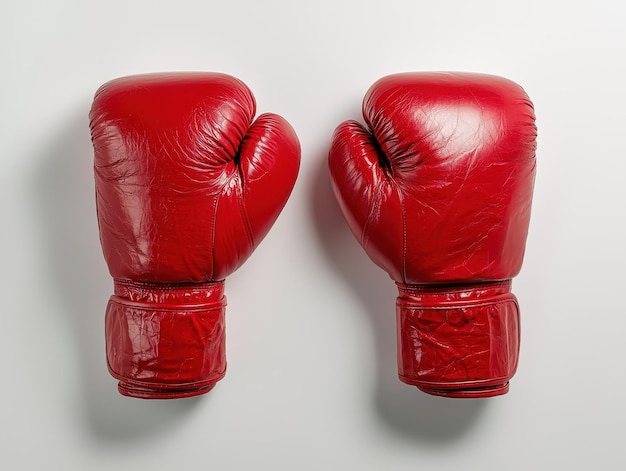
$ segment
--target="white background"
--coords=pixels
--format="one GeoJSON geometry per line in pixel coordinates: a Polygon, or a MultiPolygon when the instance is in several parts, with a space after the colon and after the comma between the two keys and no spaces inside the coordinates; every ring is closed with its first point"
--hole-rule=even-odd
{"type": "Polygon", "coordinates": [[[325,1],[18,1],[3,1],[0,10],[0,244],[2,319],[0,330],[1,393],[0,468],[44,470],[176,469],[267,470],[437,470],[624,469],[626,365],[625,246],[626,17],[622,1],[325,1]],[[332,132],[341,120],[360,117],[361,100],[369,85],[386,74],[422,70],[464,70],[502,75],[521,83],[535,103],[539,138],[536,190],[525,264],[513,285],[523,311],[521,363],[508,395],[487,400],[453,400],[430,397],[396,379],[394,307],[396,291],[389,277],[370,262],[349,233],[330,192],[325,161],[332,132]],[[127,74],[176,70],[220,71],[235,75],[247,83],[257,97],[258,111],[281,113],[295,127],[302,144],[302,169],[293,195],[272,231],[245,265],[227,280],[228,375],[205,397],[174,401],[145,401],[121,397],[104,364],[103,311],[113,287],[99,247],[93,195],[92,156],[87,116],[94,91],[104,81],[127,74]]]}

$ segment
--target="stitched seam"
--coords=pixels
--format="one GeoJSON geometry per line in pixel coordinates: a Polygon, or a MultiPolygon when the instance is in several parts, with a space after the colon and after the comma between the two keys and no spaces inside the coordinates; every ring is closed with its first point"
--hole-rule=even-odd
{"type": "Polygon", "coordinates": [[[109,368],[115,378],[131,385],[147,387],[147,388],[152,387],[160,391],[183,392],[178,390],[187,387],[199,386],[205,384],[210,384],[223,378],[225,375],[226,368],[224,368],[220,371],[200,380],[193,382],[176,383],[175,381],[167,382],[156,382],[136,380],[129,377],[126,377],[119,373],[112,370],[109,364],[109,368]]]}
{"type": "Polygon", "coordinates": [[[369,213],[362,231],[361,239],[361,243],[365,246],[367,240],[366,236],[368,232],[372,222],[374,215],[376,209],[380,208],[381,204],[381,198],[380,196],[383,190],[380,186],[376,188],[376,195],[370,208],[369,213]]]}
{"type": "MultiPolygon", "coordinates": [[[[406,380],[412,384],[419,384],[425,386],[431,386],[435,385],[444,386],[448,386],[450,387],[437,389],[440,391],[445,392],[454,392],[454,386],[471,385],[477,385],[499,381],[504,381],[508,382],[510,377],[509,375],[498,376],[491,378],[478,380],[456,381],[449,382],[429,381],[417,380],[413,377],[399,374],[399,377],[406,380]]],[[[477,387],[476,390],[488,389],[489,385],[484,388],[477,387]]]]}
{"type": "Polygon", "coordinates": [[[220,300],[212,303],[184,304],[162,304],[131,301],[117,297],[111,297],[110,303],[115,304],[123,308],[131,308],[136,310],[153,312],[166,313],[176,312],[182,314],[189,313],[222,311],[226,308],[226,303],[220,300]]]}
{"type": "Polygon", "coordinates": [[[406,264],[407,242],[407,228],[406,209],[404,203],[401,190],[396,184],[396,188],[399,196],[400,204],[402,212],[402,249],[402,278],[404,283],[408,282],[407,281],[406,272],[406,264]]]}
{"type": "Polygon", "coordinates": [[[216,281],[203,282],[197,283],[193,282],[171,283],[157,283],[126,280],[127,279],[115,279],[114,283],[122,286],[144,288],[153,291],[169,291],[177,289],[193,288],[196,289],[209,288],[215,285],[224,285],[224,280],[216,281]]]}
{"type": "Polygon", "coordinates": [[[466,291],[474,291],[480,289],[485,289],[509,285],[511,285],[511,279],[480,283],[473,283],[448,285],[444,284],[417,285],[413,284],[402,284],[396,283],[401,290],[411,293],[429,294],[432,293],[436,294],[439,293],[456,293],[466,291]]]}
{"type": "Polygon", "coordinates": [[[489,301],[482,300],[472,303],[465,301],[459,304],[435,305],[411,305],[400,302],[395,303],[403,310],[413,311],[430,310],[451,310],[470,309],[492,305],[494,306],[503,305],[510,303],[514,304],[517,309],[519,304],[512,299],[499,299],[501,300],[489,301]]]}
{"type": "Polygon", "coordinates": [[[252,227],[250,222],[244,202],[244,181],[241,170],[238,166],[240,183],[237,187],[239,193],[239,197],[237,199],[240,215],[251,248],[254,249],[254,240],[252,227]]]}
{"type": "Polygon", "coordinates": [[[216,263],[215,258],[215,242],[217,219],[217,214],[219,201],[221,193],[215,194],[214,203],[214,209],[212,229],[211,238],[211,262],[212,260],[210,279],[214,279],[215,267],[216,263]]]}

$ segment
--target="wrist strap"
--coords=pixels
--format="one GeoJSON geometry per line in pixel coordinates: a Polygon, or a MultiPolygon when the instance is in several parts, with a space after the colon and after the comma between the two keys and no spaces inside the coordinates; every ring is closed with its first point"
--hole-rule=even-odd
{"type": "Polygon", "coordinates": [[[507,393],[509,381],[517,368],[520,330],[519,309],[516,297],[510,292],[511,282],[507,280],[502,282],[468,285],[438,287],[398,284],[399,294],[397,302],[399,376],[402,381],[415,386],[430,394],[454,397],[487,397],[507,393]]]}
{"type": "Polygon", "coordinates": [[[108,366],[112,375],[120,381],[119,390],[123,395],[146,398],[171,398],[192,396],[207,392],[224,376],[226,367],[225,348],[225,313],[226,299],[223,294],[224,281],[212,283],[168,284],[136,283],[123,280],[115,280],[115,293],[108,303],[106,315],[106,345],[108,366]]]}

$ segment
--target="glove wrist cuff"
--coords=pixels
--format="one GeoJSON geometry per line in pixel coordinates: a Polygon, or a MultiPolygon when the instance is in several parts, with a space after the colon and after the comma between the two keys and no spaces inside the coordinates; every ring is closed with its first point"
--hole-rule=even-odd
{"type": "Polygon", "coordinates": [[[489,397],[504,394],[508,391],[508,384],[516,369],[518,360],[520,323],[517,299],[510,291],[512,281],[506,280],[501,282],[453,286],[409,285],[398,283],[399,294],[396,307],[398,327],[398,362],[400,379],[430,394],[451,397],[489,397]]]}
{"type": "Polygon", "coordinates": [[[106,347],[108,367],[112,375],[120,381],[118,386],[120,393],[127,396],[145,398],[182,398],[206,393],[224,376],[226,367],[225,350],[225,327],[224,323],[226,300],[224,296],[224,282],[172,284],[140,283],[115,279],[114,294],[109,301],[106,313],[106,347]]]}

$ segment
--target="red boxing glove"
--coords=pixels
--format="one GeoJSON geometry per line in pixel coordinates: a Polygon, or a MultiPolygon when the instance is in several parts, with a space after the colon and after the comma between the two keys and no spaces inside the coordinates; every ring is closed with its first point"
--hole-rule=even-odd
{"type": "Polygon", "coordinates": [[[241,81],[226,75],[210,73],[176,73],[143,75],[120,78],[103,85],[96,93],[90,116],[95,158],[94,164],[97,208],[101,243],[114,283],[114,292],[106,310],[106,348],[109,371],[119,382],[119,391],[124,395],[143,398],[179,398],[207,393],[224,375],[226,370],[224,319],[225,308],[224,279],[244,262],[268,232],[287,200],[295,183],[300,161],[299,141],[290,125],[280,116],[264,113],[253,122],[256,104],[252,93],[241,81]]]}
{"type": "Polygon", "coordinates": [[[328,159],[334,192],[350,228],[371,259],[397,283],[398,361],[400,379],[430,394],[451,397],[488,397],[506,393],[517,366],[520,328],[518,303],[511,291],[511,280],[521,269],[529,222],[535,170],[536,131],[533,106],[523,89],[507,79],[487,75],[454,73],[407,73],[385,77],[372,86],[364,99],[363,114],[369,130],[352,120],[342,124],[336,129],[328,159]]]}

